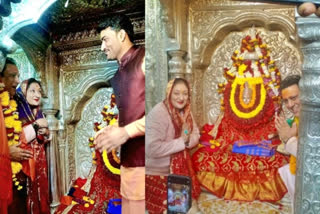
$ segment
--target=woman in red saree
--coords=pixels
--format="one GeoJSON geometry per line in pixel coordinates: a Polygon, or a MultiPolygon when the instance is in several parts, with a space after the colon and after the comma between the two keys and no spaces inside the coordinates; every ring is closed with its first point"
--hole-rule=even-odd
{"type": "Polygon", "coordinates": [[[181,78],[176,78],[168,83],[166,94],[166,99],[162,102],[156,105],[147,116],[146,145],[146,209],[150,214],[157,213],[164,213],[167,209],[167,179],[169,174],[175,174],[189,176],[192,181],[192,198],[193,200],[192,207],[189,212],[196,211],[197,209],[196,201],[200,194],[200,188],[192,168],[189,150],[198,144],[199,136],[199,131],[196,124],[193,119],[190,108],[190,90],[188,82],[181,78]]]}
{"type": "Polygon", "coordinates": [[[19,114],[19,118],[22,122],[22,126],[27,140],[27,144],[21,144],[21,146],[33,152],[33,157],[26,162],[22,163],[23,167],[22,170],[27,176],[27,209],[26,213],[39,214],[43,214],[50,213],[49,200],[48,170],[45,149],[45,145],[49,142],[48,138],[49,136],[48,123],[40,108],[41,99],[42,95],[42,91],[40,82],[32,78],[21,83],[21,87],[17,89],[16,97],[15,98],[17,101],[19,114]]]}

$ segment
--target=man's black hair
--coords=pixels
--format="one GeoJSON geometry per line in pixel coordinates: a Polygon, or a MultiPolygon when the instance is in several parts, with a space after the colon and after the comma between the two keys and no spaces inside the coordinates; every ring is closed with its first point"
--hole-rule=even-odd
{"type": "Polygon", "coordinates": [[[108,17],[102,22],[98,25],[98,29],[97,29],[99,33],[103,30],[109,27],[118,32],[119,31],[122,29],[126,32],[131,42],[133,42],[134,33],[133,30],[133,26],[130,20],[127,16],[123,15],[114,15],[116,16],[108,17]]]}
{"type": "Polygon", "coordinates": [[[295,85],[299,86],[299,82],[301,78],[299,75],[291,75],[289,76],[288,76],[283,80],[280,82],[280,92],[284,89],[285,89],[293,85],[295,85]]]}
{"type": "Polygon", "coordinates": [[[11,64],[17,66],[17,64],[15,60],[13,58],[7,57],[5,63],[4,67],[1,72],[0,75],[2,78],[4,76],[4,72],[6,69],[8,64],[11,64]]]}

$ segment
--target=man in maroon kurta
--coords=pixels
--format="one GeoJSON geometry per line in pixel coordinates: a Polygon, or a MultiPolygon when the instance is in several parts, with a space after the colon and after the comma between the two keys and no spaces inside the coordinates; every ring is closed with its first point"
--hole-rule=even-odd
{"type": "Polygon", "coordinates": [[[118,126],[109,126],[98,133],[95,139],[97,149],[101,151],[105,150],[110,151],[121,145],[121,185],[120,189],[122,197],[122,213],[145,214],[145,142],[144,138],[145,128],[145,85],[144,62],[145,48],[137,47],[132,43],[133,27],[128,17],[124,16],[114,16],[99,25],[100,37],[102,41],[101,49],[106,55],[108,59],[116,59],[119,64],[119,68],[115,75],[110,81],[116,96],[116,102],[119,112],[119,122],[118,126]]]}

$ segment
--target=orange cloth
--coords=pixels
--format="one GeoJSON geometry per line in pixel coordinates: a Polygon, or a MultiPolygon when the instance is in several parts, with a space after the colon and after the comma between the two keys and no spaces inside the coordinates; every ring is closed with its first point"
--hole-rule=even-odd
{"type": "Polygon", "coordinates": [[[130,200],[144,200],[145,198],[145,167],[125,167],[121,166],[120,170],[121,174],[121,188],[120,186],[121,194],[122,196],[130,200]]]}
{"type": "Polygon", "coordinates": [[[0,107],[0,164],[0,190],[1,188],[0,195],[0,213],[3,214],[7,214],[7,208],[10,203],[11,203],[12,199],[12,174],[10,158],[9,153],[9,149],[7,139],[7,135],[5,126],[4,122],[4,118],[1,104],[0,107]]]}
{"type": "MultiPolygon", "coordinates": [[[[22,166],[22,170],[26,175],[30,177],[33,182],[35,178],[35,162],[34,158],[31,158],[27,160],[21,162],[22,166]]],[[[28,145],[24,132],[24,131],[22,128],[22,133],[20,135],[20,141],[21,143],[20,148],[26,149],[32,151],[31,147],[28,145]]]]}
{"type": "Polygon", "coordinates": [[[125,198],[122,198],[122,208],[121,213],[124,214],[145,214],[145,200],[129,200],[125,198]]]}

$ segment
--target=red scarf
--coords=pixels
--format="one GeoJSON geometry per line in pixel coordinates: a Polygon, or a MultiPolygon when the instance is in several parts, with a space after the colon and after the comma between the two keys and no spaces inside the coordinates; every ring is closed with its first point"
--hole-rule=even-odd
{"type": "MultiPolygon", "coordinates": [[[[191,134],[193,129],[193,120],[191,115],[190,102],[190,88],[188,83],[186,82],[188,90],[189,97],[185,106],[182,110],[177,109],[172,105],[171,100],[171,96],[173,88],[176,82],[176,78],[168,82],[166,93],[166,99],[163,101],[168,111],[172,121],[175,131],[175,139],[181,137],[181,132],[186,130],[182,130],[183,124],[187,124],[188,133],[191,134]]],[[[191,158],[189,153],[189,149],[184,149],[184,150],[171,155],[170,172],[173,174],[188,176],[192,179],[192,198],[197,199],[200,194],[201,190],[200,191],[200,186],[196,178],[192,165],[191,158]]]]}

